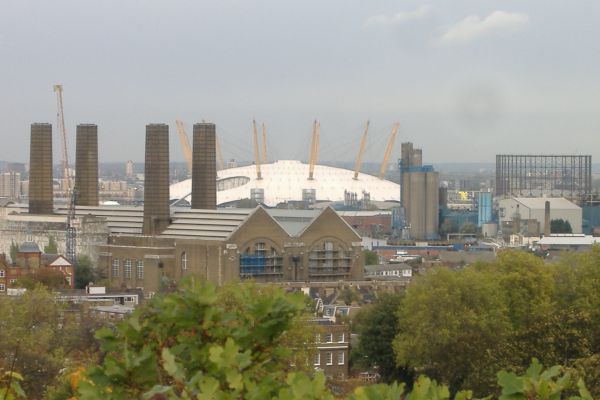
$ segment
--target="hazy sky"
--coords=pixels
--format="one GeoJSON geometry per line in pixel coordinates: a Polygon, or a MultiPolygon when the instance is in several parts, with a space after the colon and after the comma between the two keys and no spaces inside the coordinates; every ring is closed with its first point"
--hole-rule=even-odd
{"type": "MultiPolygon", "coordinates": [[[[0,0],[0,160],[29,161],[29,123],[50,122],[56,125],[56,105],[52,84],[63,83],[70,156],[73,162],[76,123],[98,123],[100,161],[143,160],[145,124],[160,121],[170,124],[172,160],[182,160],[174,120],[183,119],[190,136],[192,123],[204,120],[216,123],[225,158],[247,159],[251,157],[251,118],[267,123],[269,158],[307,159],[312,119],[321,120],[321,160],[353,160],[365,119],[371,119],[372,128],[365,160],[380,161],[392,123],[402,123],[393,156],[398,156],[400,141],[411,141],[423,149],[425,162],[493,162],[496,153],[591,153],[600,162],[600,1],[523,1],[441,0],[432,2],[369,0],[212,0],[97,0],[0,0]]],[[[55,161],[60,159],[59,135],[55,128],[55,161]]]]}

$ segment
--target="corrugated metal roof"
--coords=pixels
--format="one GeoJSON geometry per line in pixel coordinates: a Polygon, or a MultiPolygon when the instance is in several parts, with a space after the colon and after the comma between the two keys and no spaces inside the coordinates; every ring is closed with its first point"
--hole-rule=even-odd
{"type": "Polygon", "coordinates": [[[514,200],[520,203],[526,207],[530,209],[544,209],[546,200],[550,202],[550,209],[571,209],[576,210],[581,208],[565,198],[547,197],[514,197],[514,200]]]}
{"type": "Polygon", "coordinates": [[[323,210],[299,210],[277,209],[266,209],[267,213],[291,236],[298,236],[323,210]]]}

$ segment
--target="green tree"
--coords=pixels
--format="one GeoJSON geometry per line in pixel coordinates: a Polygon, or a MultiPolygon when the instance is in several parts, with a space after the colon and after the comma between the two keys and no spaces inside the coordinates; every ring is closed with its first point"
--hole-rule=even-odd
{"type": "Polygon", "coordinates": [[[365,249],[364,252],[365,261],[365,265],[378,265],[379,263],[379,258],[376,252],[369,250],[365,249]]]}
{"type": "Polygon", "coordinates": [[[479,393],[486,393],[494,383],[494,373],[498,368],[490,354],[493,349],[498,348],[510,332],[510,321],[500,285],[497,280],[488,279],[472,267],[457,272],[444,268],[440,268],[417,278],[408,288],[404,299],[398,312],[399,332],[394,341],[394,348],[398,365],[405,365],[449,384],[452,390],[457,390],[469,384],[479,393]]]}
{"type": "Polygon", "coordinates": [[[477,233],[477,226],[471,222],[467,221],[462,224],[461,225],[459,229],[459,233],[466,234],[473,234],[477,233]]]}
{"type": "Polygon", "coordinates": [[[28,289],[33,289],[38,286],[41,285],[48,289],[64,289],[69,287],[69,286],[63,273],[57,270],[50,268],[40,268],[37,270],[20,276],[16,281],[15,286],[28,289]]]}
{"type": "Polygon", "coordinates": [[[405,368],[398,367],[392,350],[392,343],[398,331],[398,319],[397,315],[403,295],[383,293],[373,304],[363,306],[353,321],[353,330],[358,334],[359,340],[358,345],[352,349],[351,357],[353,362],[353,366],[363,369],[377,366],[384,382],[390,382],[397,380],[411,383],[414,374],[405,368]]]}
{"type": "Polygon", "coordinates": [[[294,337],[301,325],[293,323],[302,317],[305,306],[304,296],[299,293],[287,295],[279,289],[243,284],[217,291],[212,285],[189,279],[175,292],[153,298],[148,304],[137,309],[128,320],[118,325],[117,330],[103,329],[96,333],[104,353],[102,363],[87,370],[87,377],[79,382],[80,399],[167,398],[190,398],[253,399],[280,398],[333,399],[326,391],[322,377],[312,381],[305,375],[292,371],[291,363],[301,366],[306,363],[295,357],[304,352],[305,338],[295,342],[294,337]]]}
{"type": "Polygon", "coordinates": [[[19,245],[13,241],[11,240],[10,250],[9,251],[11,259],[12,264],[15,265],[16,263],[17,254],[19,250],[19,245]]]}
{"type": "Polygon", "coordinates": [[[354,302],[359,302],[361,299],[360,293],[353,287],[344,287],[341,291],[339,295],[339,298],[343,301],[345,305],[350,305],[354,302]]]}
{"type": "Polygon", "coordinates": [[[74,287],[77,289],[82,289],[86,287],[90,282],[96,282],[98,277],[91,259],[86,255],[77,255],[77,261],[75,266],[75,270],[74,287]]]}
{"type": "Polygon", "coordinates": [[[63,306],[56,303],[52,294],[43,288],[37,287],[18,297],[0,296],[0,370],[17,372],[23,376],[22,386],[28,398],[37,399],[41,398],[46,386],[52,382],[65,363],[65,356],[75,349],[66,345],[76,334],[73,329],[74,321],[66,319],[63,306]]]}
{"type": "Polygon", "coordinates": [[[458,229],[457,225],[454,220],[449,218],[445,218],[440,227],[440,233],[443,235],[450,233],[454,233],[458,231],[458,229]]]}
{"type": "Polygon", "coordinates": [[[44,250],[43,250],[45,254],[58,254],[58,248],[57,243],[54,237],[52,236],[48,236],[48,245],[44,247],[44,250]]]}
{"type": "Polygon", "coordinates": [[[569,234],[572,233],[572,228],[569,221],[568,220],[560,219],[554,219],[550,221],[551,234],[552,233],[565,233],[569,234]]]}

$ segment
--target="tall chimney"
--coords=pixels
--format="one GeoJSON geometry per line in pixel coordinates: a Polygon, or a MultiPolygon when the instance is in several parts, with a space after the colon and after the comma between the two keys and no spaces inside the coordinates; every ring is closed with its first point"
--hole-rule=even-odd
{"type": "Polygon", "coordinates": [[[98,206],[98,146],[97,125],[91,124],[82,124],[77,125],[76,136],[76,169],[75,188],[77,192],[75,200],[77,205],[86,206],[98,206]]]}
{"type": "Polygon", "coordinates": [[[545,201],[545,207],[544,232],[544,236],[549,237],[551,233],[550,209],[550,201],[545,201]]]}
{"type": "Polygon", "coordinates": [[[169,198],[169,134],[168,125],[164,124],[148,124],[146,128],[145,167],[144,202],[143,234],[148,235],[160,234],[169,224],[170,219],[169,198]]]}
{"type": "Polygon", "coordinates": [[[53,177],[52,154],[52,125],[47,123],[35,123],[31,125],[30,160],[29,202],[29,214],[53,214],[53,177]]]}
{"type": "Polygon", "coordinates": [[[191,209],[216,209],[216,146],[215,142],[216,132],[215,124],[211,123],[199,123],[193,125],[193,155],[192,178],[192,192],[191,209]]]}

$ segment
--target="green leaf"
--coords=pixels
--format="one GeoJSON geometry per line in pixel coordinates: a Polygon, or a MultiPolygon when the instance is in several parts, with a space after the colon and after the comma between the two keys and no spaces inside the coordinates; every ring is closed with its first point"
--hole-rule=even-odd
{"type": "Polygon", "coordinates": [[[524,384],[523,379],[519,377],[515,374],[511,372],[501,371],[497,375],[498,379],[498,383],[502,389],[502,394],[501,399],[508,398],[503,396],[508,396],[516,394],[522,394],[524,390],[524,384]]]}
{"type": "Polygon", "coordinates": [[[185,374],[183,369],[176,361],[175,357],[170,350],[170,349],[166,347],[162,349],[161,356],[163,363],[163,367],[168,374],[177,380],[181,381],[185,380],[185,374]]]}

